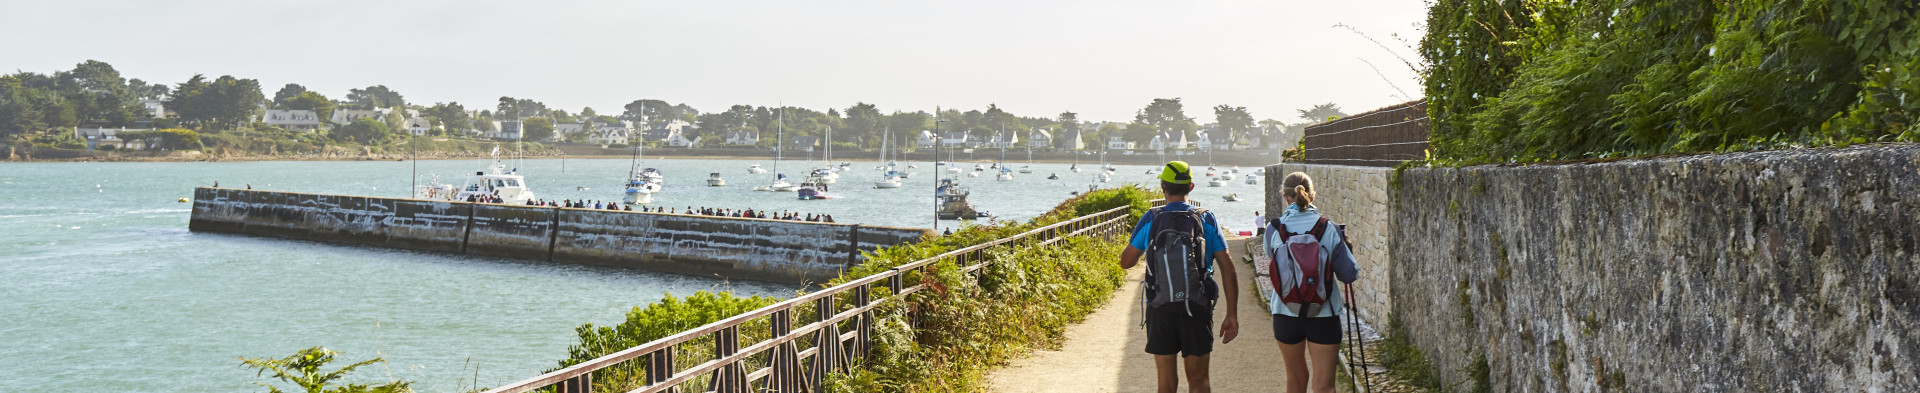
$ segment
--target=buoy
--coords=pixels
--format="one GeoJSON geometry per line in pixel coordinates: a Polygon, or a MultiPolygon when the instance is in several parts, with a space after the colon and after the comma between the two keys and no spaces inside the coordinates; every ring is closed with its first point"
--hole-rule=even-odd
{"type": "Polygon", "coordinates": [[[189,202],[189,199],[187,198],[181,197],[183,198],[179,198],[177,201],[181,203],[185,203],[189,202]]]}

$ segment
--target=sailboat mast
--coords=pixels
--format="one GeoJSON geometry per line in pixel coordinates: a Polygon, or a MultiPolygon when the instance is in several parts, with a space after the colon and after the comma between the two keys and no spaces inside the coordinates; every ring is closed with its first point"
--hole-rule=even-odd
{"type": "Polygon", "coordinates": [[[775,173],[774,182],[777,183],[779,179],[780,173],[778,170],[778,165],[783,156],[783,138],[784,105],[783,102],[777,116],[777,131],[775,144],[776,146],[776,160],[773,166],[773,173],[775,173]]]}

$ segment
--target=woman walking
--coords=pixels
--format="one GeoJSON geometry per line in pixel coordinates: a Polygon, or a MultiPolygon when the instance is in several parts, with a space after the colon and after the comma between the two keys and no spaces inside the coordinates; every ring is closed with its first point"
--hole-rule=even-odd
{"type": "Polygon", "coordinates": [[[1335,362],[1342,335],[1340,312],[1344,302],[1336,285],[1352,284],[1358,273],[1343,235],[1335,224],[1322,215],[1314,203],[1317,197],[1311,178],[1302,171],[1286,175],[1281,188],[1287,206],[1284,212],[1266,223],[1264,242],[1274,262],[1271,279],[1276,292],[1269,302],[1272,306],[1274,332],[1286,369],[1288,393],[1334,393],[1335,362]],[[1335,284],[1327,278],[1336,278],[1343,284],[1335,284]]]}

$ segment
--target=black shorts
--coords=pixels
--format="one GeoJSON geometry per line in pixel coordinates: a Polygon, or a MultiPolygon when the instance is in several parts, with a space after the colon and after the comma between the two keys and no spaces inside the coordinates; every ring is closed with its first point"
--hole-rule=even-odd
{"type": "Polygon", "coordinates": [[[1298,344],[1303,340],[1317,344],[1330,345],[1337,345],[1341,343],[1342,333],[1342,323],[1339,315],[1328,317],[1304,318],[1273,314],[1273,330],[1276,340],[1283,344],[1293,345],[1298,344]]]}
{"type": "Polygon", "coordinates": [[[1188,315],[1189,309],[1177,304],[1170,304],[1162,307],[1148,307],[1145,313],[1146,344],[1145,351],[1150,354],[1161,355],[1205,356],[1211,352],[1213,346],[1212,321],[1212,306],[1202,305],[1194,305],[1191,310],[1192,315],[1188,315]]]}

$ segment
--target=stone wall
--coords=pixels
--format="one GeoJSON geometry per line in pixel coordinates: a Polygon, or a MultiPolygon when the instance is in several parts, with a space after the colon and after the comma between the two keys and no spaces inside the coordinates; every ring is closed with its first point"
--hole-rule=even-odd
{"type": "Polygon", "coordinates": [[[859,252],[918,241],[931,231],[921,229],[699,216],[690,215],[523,206],[210,188],[196,188],[190,231],[215,232],[524,259],[578,263],[731,278],[791,282],[819,281],[837,276],[844,267],[859,261],[859,252]]]}
{"type": "Polygon", "coordinates": [[[1356,261],[1361,273],[1360,279],[1354,287],[1361,317],[1380,325],[1391,308],[1392,291],[1388,264],[1392,261],[1388,238],[1392,232],[1392,217],[1388,212],[1388,179],[1391,168],[1330,165],[1291,164],[1268,165],[1263,181],[1268,190],[1264,213],[1271,217],[1278,217],[1275,213],[1285,211],[1280,187],[1285,176],[1293,172],[1305,172],[1314,180],[1318,199],[1314,206],[1336,223],[1346,225],[1356,261]]]}
{"type": "Polygon", "coordinates": [[[1920,257],[1916,257],[1920,203],[1920,145],[1884,146],[1711,155],[1575,164],[1406,170],[1392,191],[1394,311],[1412,343],[1423,350],[1449,386],[1471,386],[1482,381],[1494,391],[1796,391],[1801,392],[1920,391],[1920,257]]]}

